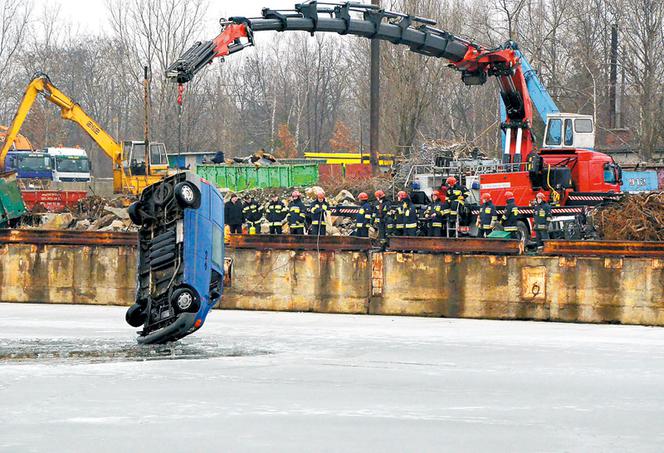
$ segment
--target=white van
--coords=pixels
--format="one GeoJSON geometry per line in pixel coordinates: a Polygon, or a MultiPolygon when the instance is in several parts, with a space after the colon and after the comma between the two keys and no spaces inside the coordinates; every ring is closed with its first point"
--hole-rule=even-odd
{"type": "Polygon", "coordinates": [[[51,165],[53,172],[53,180],[57,182],[87,182],[91,181],[90,164],[86,151],[79,148],[66,148],[62,147],[58,148],[50,147],[45,150],[51,159],[51,165]]]}

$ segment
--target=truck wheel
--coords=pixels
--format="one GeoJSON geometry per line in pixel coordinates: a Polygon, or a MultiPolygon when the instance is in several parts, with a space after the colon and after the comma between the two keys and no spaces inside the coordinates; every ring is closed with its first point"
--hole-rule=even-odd
{"type": "Polygon", "coordinates": [[[177,311],[181,313],[185,312],[189,312],[193,313],[197,312],[200,307],[200,302],[197,296],[194,291],[188,288],[181,288],[174,292],[171,299],[174,306],[177,311]]]}
{"type": "Polygon", "coordinates": [[[531,237],[529,228],[526,225],[523,221],[517,221],[516,226],[517,226],[519,238],[522,243],[526,244],[530,241],[531,237]]]}
{"type": "Polygon", "coordinates": [[[128,208],[128,214],[131,221],[135,224],[141,226],[144,224],[145,220],[142,213],[140,209],[140,202],[133,202],[128,208]]]}
{"type": "Polygon", "coordinates": [[[135,328],[139,327],[145,323],[147,317],[143,307],[135,303],[127,310],[126,315],[126,322],[131,326],[135,328]]]}
{"type": "Polygon", "coordinates": [[[198,208],[200,204],[201,197],[199,189],[194,185],[188,182],[181,182],[175,186],[174,192],[176,199],[182,208],[198,208]]]}

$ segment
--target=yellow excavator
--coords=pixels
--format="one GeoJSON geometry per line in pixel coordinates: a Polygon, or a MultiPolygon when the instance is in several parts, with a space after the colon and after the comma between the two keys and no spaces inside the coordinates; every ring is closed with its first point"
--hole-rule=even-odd
{"type": "Polygon", "coordinates": [[[72,121],[80,126],[96,143],[113,162],[113,185],[115,193],[131,193],[137,195],[146,187],[164,178],[168,173],[168,158],[164,144],[149,142],[147,147],[145,141],[126,141],[119,143],[111,136],[75,102],[54,86],[46,74],[38,73],[33,78],[27,88],[17,112],[6,134],[6,138],[0,153],[0,173],[3,169],[5,158],[18,134],[28,114],[39,94],[60,108],[62,118],[72,121]]]}

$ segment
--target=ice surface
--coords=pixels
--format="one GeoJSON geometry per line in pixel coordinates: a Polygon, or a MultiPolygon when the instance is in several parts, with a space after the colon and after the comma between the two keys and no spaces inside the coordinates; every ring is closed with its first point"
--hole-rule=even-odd
{"type": "Polygon", "coordinates": [[[661,451],[664,444],[664,329],[643,327],[280,313],[213,311],[202,330],[172,346],[137,347],[133,329],[124,323],[124,308],[108,307],[0,304],[0,451],[88,452],[135,451],[438,451],[661,451]]]}

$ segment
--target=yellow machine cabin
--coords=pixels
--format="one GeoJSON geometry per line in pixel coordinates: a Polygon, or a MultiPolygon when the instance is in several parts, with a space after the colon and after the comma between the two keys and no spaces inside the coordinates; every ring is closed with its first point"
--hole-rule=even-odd
{"type": "Polygon", "coordinates": [[[48,76],[44,74],[37,74],[31,81],[27,88],[17,112],[6,134],[6,139],[0,153],[0,171],[6,156],[13,144],[28,114],[38,95],[40,95],[60,108],[62,118],[69,120],[79,125],[97,144],[113,162],[113,180],[114,192],[138,194],[147,186],[161,180],[168,172],[168,158],[164,143],[149,143],[148,153],[144,141],[126,141],[119,143],[112,137],[77,104],[52,84],[48,76]]]}

